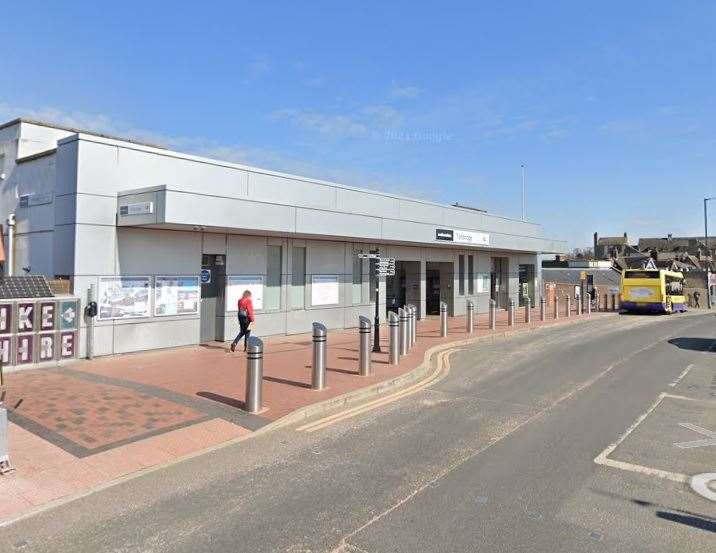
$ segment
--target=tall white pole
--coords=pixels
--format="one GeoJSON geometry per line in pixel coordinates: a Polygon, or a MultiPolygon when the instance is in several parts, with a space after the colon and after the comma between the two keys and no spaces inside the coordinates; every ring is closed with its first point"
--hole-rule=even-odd
{"type": "Polygon", "coordinates": [[[15,228],[16,222],[14,213],[10,213],[7,220],[8,232],[7,243],[8,245],[6,255],[6,268],[5,272],[6,276],[13,276],[15,257],[15,228]]]}
{"type": "Polygon", "coordinates": [[[526,200],[525,177],[525,165],[523,164],[521,165],[522,179],[522,220],[526,220],[526,200]]]}

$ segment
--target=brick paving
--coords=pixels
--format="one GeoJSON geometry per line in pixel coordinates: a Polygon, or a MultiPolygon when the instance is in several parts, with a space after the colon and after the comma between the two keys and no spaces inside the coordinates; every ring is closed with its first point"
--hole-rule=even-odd
{"type": "MultiPolygon", "coordinates": [[[[418,323],[416,347],[395,366],[388,365],[386,327],[381,327],[383,353],[372,354],[373,376],[358,376],[358,335],[356,330],[328,331],[327,388],[321,391],[310,390],[311,339],[309,334],[266,338],[265,346],[263,393],[266,410],[258,416],[244,414],[245,354],[229,352],[224,343],[80,361],[69,367],[20,371],[6,375],[6,405],[10,411],[10,455],[16,471],[0,477],[0,518],[13,516],[57,498],[76,493],[136,471],[152,467],[250,433],[261,426],[305,406],[403,374],[419,365],[430,347],[467,338],[464,317],[450,318],[448,338],[439,337],[439,319],[432,317],[418,323]]],[[[486,313],[478,316],[474,336],[526,329],[524,321],[508,328],[505,311],[501,311],[496,331],[488,330],[486,313]]],[[[534,311],[531,327],[560,323],[566,320],[539,322],[534,311]]],[[[518,310],[520,322],[525,310],[518,310]]]]}

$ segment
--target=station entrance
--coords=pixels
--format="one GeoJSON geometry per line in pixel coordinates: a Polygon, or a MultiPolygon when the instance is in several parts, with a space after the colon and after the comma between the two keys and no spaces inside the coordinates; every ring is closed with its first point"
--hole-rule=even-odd
{"type": "Polygon", "coordinates": [[[386,282],[386,310],[397,312],[398,308],[405,306],[407,304],[413,304],[420,307],[420,261],[396,261],[395,276],[387,277],[386,282]]]}
{"type": "Polygon", "coordinates": [[[452,296],[452,287],[454,276],[453,264],[448,262],[426,262],[426,314],[431,315],[438,315],[440,303],[442,301],[448,304],[448,312],[453,313],[452,296]]]}

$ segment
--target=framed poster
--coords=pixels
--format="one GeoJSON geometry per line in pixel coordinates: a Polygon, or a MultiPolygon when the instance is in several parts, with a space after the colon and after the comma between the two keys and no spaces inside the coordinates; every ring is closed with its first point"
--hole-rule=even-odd
{"type": "Polygon", "coordinates": [[[140,318],[150,316],[149,299],[150,277],[100,277],[98,296],[98,314],[100,320],[140,318]]]}
{"type": "Polygon", "coordinates": [[[261,310],[263,306],[264,275],[238,275],[236,276],[227,276],[226,281],[226,291],[225,298],[226,312],[234,312],[238,310],[238,302],[245,290],[249,290],[252,295],[252,302],[255,310],[261,310]]]}
{"type": "Polygon", "coordinates": [[[315,306],[324,305],[336,305],[340,303],[340,292],[339,279],[338,275],[312,275],[311,290],[311,305],[315,306]]]}
{"type": "Polygon", "coordinates": [[[195,314],[199,312],[199,305],[200,297],[198,276],[155,276],[154,299],[154,316],[182,315],[195,314]]]}

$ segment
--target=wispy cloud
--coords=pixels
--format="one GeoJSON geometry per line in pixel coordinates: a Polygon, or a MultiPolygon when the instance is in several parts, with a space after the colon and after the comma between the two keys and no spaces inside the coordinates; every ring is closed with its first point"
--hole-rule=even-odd
{"type": "Polygon", "coordinates": [[[269,119],[273,121],[283,121],[302,129],[341,138],[350,138],[376,136],[384,133],[386,128],[394,128],[400,125],[401,115],[396,109],[388,105],[367,105],[348,112],[330,111],[323,112],[316,110],[293,108],[286,108],[277,110],[269,114],[269,119]]]}
{"type": "Polygon", "coordinates": [[[390,96],[395,99],[410,99],[418,97],[422,92],[420,88],[416,86],[404,85],[400,85],[393,81],[390,91],[390,96]]]}

